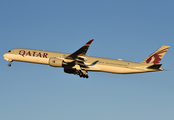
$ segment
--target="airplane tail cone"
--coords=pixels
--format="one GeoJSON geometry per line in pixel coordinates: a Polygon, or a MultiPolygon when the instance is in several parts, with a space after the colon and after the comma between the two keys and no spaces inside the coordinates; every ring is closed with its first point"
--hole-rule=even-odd
{"type": "Polygon", "coordinates": [[[172,70],[165,69],[162,71],[170,71],[172,70]]]}

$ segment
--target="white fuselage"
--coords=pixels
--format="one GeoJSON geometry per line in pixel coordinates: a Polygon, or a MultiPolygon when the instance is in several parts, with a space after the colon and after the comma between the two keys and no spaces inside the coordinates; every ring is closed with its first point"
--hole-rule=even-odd
{"type": "MultiPolygon", "coordinates": [[[[89,66],[85,69],[88,71],[97,71],[113,73],[127,74],[132,73],[138,73],[155,71],[159,71],[161,70],[153,69],[147,69],[147,65],[140,63],[131,62],[127,61],[111,59],[97,57],[85,56],[86,58],[85,62],[86,66],[89,66]],[[91,65],[96,61],[98,61],[95,65],[91,65]]],[[[71,54],[54,52],[37,50],[31,49],[25,49],[19,48],[17,49],[13,49],[5,54],[4,55],[4,59],[6,59],[8,61],[17,61],[35,63],[49,65],[50,61],[50,58],[55,57],[53,58],[58,58],[64,60],[66,59],[64,58],[71,54]]]]}

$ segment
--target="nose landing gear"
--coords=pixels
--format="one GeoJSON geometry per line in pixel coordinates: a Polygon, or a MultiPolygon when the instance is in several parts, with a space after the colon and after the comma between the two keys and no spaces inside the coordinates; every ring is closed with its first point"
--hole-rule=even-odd
{"type": "Polygon", "coordinates": [[[10,64],[9,62],[8,66],[11,67],[11,63],[14,61],[10,60],[10,64]]]}

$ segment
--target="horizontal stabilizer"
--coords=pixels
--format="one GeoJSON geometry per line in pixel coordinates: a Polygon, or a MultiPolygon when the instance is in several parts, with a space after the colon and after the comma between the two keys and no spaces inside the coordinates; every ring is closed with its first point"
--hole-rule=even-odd
{"type": "Polygon", "coordinates": [[[93,66],[99,62],[99,60],[98,60],[94,62],[90,65],[87,66],[93,66]]]}
{"type": "Polygon", "coordinates": [[[156,64],[152,65],[146,68],[151,69],[159,69],[160,68],[162,64],[156,64]]]}

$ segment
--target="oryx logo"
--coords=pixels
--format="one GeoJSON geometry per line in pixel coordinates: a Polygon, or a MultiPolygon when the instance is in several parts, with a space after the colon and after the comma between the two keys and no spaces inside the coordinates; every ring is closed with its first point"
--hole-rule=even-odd
{"type": "Polygon", "coordinates": [[[51,61],[54,63],[55,63],[55,60],[51,61]]]}
{"type": "Polygon", "coordinates": [[[155,53],[146,60],[147,65],[149,63],[151,63],[158,64],[161,60],[163,56],[163,55],[160,54],[164,53],[165,55],[165,51],[166,53],[169,48],[165,48],[165,49],[159,51],[155,53]]]}

